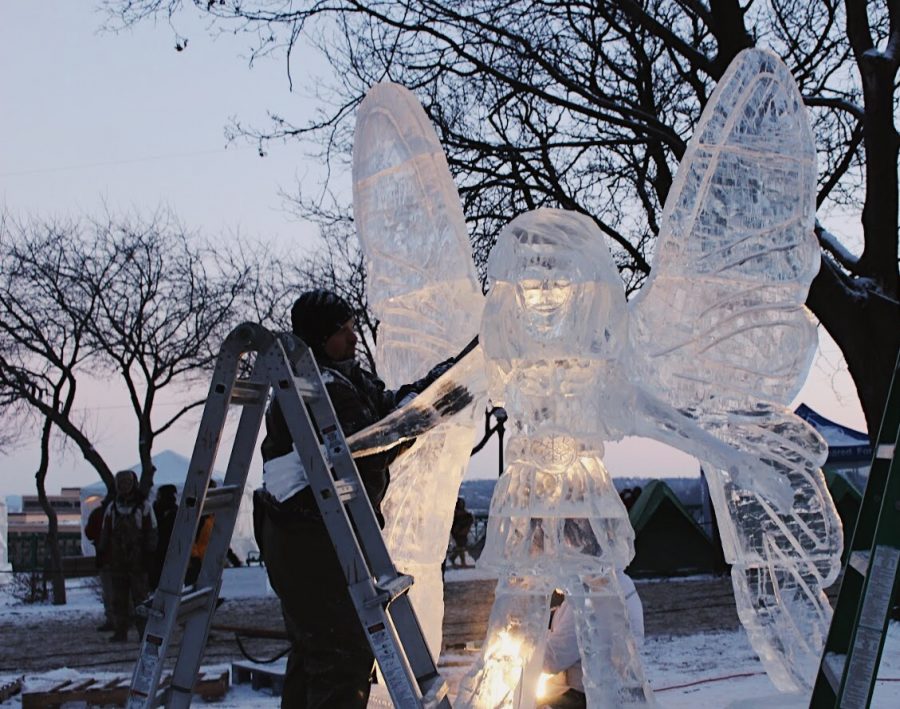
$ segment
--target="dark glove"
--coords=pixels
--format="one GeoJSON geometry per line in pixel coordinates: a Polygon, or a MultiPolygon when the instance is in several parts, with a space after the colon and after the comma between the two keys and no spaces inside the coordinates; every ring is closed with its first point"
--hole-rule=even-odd
{"type": "Polygon", "coordinates": [[[456,358],[450,358],[443,361],[433,367],[426,376],[425,379],[430,384],[454,366],[456,362],[456,358]]]}

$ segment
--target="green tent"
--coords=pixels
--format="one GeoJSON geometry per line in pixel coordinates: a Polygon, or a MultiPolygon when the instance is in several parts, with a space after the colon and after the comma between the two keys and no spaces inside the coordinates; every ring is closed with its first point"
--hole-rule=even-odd
{"type": "Polygon", "coordinates": [[[660,480],[653,480],[646,485],[630,510],[629,517],[635,532],[635,556],[626,572],[633,577],[677,576],[707,573],[714,573],[717,569],[717,558],[721,556],[710,538],[686,510],[670,487],[660,480]]]}

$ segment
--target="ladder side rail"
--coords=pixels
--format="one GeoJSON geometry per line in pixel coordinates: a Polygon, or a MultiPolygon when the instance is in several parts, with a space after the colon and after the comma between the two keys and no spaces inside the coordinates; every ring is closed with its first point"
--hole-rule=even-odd
{"type": "Polygon", "coordinates": [[[226,338],[217,358],[177,512],[158,587],[152,598],[140,652],[132,677],[127,704],[130,709],[156,707],[161,676],[181,604],[183,584],[201,512],[226,416],[231,393],[238,370],[240,355],[258,347],[257,340],[273,337],[259,325],[245,323],[235,328],[226,338]]]}
{"type": "Polygon", "coordinates": [[[404,645],[407,651],[413,671],[421,687],[432,679],[441,677],[426,641],[425,636],[408,594],[404,594],[393,601],[389,606],[388,611],[400,637],[404,638],[404,645]]]}
{"type": "Polygon", "coordinates": [[[847,681],[847,663],[842,658],[846,658],[851,648],[864,594],[866,574],[851,563],[854,559],[854,554],[863,554],[870,559],[877,524],[880,516],[880,504],[886,488],[890,462],[875,457],[872,463],[855,525],[850,535],[845,537],[849,552],[844,563],[843,574],[820,664],[819,674],[814,686],[810,707],[816,709],[835,707],[841,688],[847,681]],[[826,655],[830,656],[830,662],[839,662],[837,684],[832,683],[825,668],[826,655]]]}
{"type": "MultiPolygon", "coordinates": [[[[317,422],[331,421],[334,425],[322,427],[323,448],[337,478],[358,487],[360,493],[346,503],[347,514],[352,521],[370,570],[368,578],[374,577],[376,582],[394,579],[399,573],[391,558],[369,498],[365,493],[358,471],[329,399],[326,395],[309,403],[317,422]]],[[[390,601],[387,606],[395,631],[402,639],[408,662],[421,689],[433,677],[439,676],[436,665],[408,596],[404,594],[390,601]]],[[[289,350],[291,354],[291,368],[300,376],[307,379],[321,376],[310,351],[289,350]]],[[[357,606],[371,602],[369,587],[351,585],[351,593],[357,606]]],[[[314,494],[322,507],[320,491],[314,488],[314,494]]]]}
{"type": "Polygon", "coordinates": [[[841,584],[835,605],[832,620],[823,650],[818,673],[813,689],[810,704],[811,709],[822,709],[836,707],[848,677],[847,671],[849,664],[846,659],[850,651],[862,607],[866,577],[865,567],[857,567],[852,562],[855,554],[865,555],[870,559],[881,514],[881,509],[891,469],[891,456],[883,455],[891,446],[896,447],[900,422],[900,351],[898,356],[881,423],[865,488],[854,528],[849,536],[845,535],[845,543],[849,551],[846,556],[841,584]]]}
{"type": "MultiPolygon", "coordinates": [[[[273,350],[267,353],[270,377],[273,384],[274,395],[277,399],[293,441],[295,450],[300,458],[331,538],[337,549],[340,561],[351,584],[362,582],[372,576],[340,498],[330,466],[323,455],[316,424],[311,420],[306,401],[299,396],[294,386],[293,373],[288,363],[281,353],[273,350]]],[[[327,400],[323,385],[323,397],[327,400]]],[[[314,377],[319,377],[317,369],[314,377]]]]}
{"type": "Polygon", "coordinates": [[[838,697],[841,706],[866,708],[870,705],[890,618],[890,603],[897,588],[900,568],[900,524],[897,514],[900,509],[900,458],[897,454],[896,444],[900,431],[895,432],[891,459],[877,520],[877,525],[869,556],[868,571],[864,579],[859,606],[854,625],[848,660],[845,665],[838,697]]]}
{"type": "Polygon", "coordinates": [[[405,646],[379,598],[372,572],[367,563],[372,560],[363,550],[359,539],[375,531],[381,547],[373,550],[387,561],[396,577],[396,572],[385,547],[372,507],[351,457],[317,366],[310,352],[298,342],[283,338],[284,349],[279,353],[271,351],[270,376],[296,451],[300,457],[330,537],[345,574],[351,596],[367,638],[386,678],[388,689],[396,707],[420,707],[422,692],[415,673],[404,650],[405,646]],[[330,432],[324,436],[337,449],[336,435],[347,455],[338,459],[336,467],[346,468],[340,472],[332,468],[336,461],[326,459],[318,432],[320,428],[330,432]],[[362,506],[357,505],[358,516],[351,518],[350,503],[341,501],[335,478],[337,474],[357,489],[352,502],[362,501],[362,506]],[[295,374],[305,381],[319,383],[319,396],[305,402],[299,395],[294,382],[295,374]],[[285,351],[290,351],[292,356],[288,358],[285,351]]]}
{"type": "MultiPolygon", "coordinates": [[[[235,495],[230,507],[215,512],[213,529],[196,584],[196,588],[211,588],[202,610],[190,615],[185,624],[181,644],[171,681],[167,707],[181,708],[190,706],[194,683],[199,671],[218,599],[226,556],[232,539],[249,470],[265,411],[268,397],[263,395],[258,403],[245,405],[242,411],[233,443],[223,486],[235,486],[235,495]]],[[[268,380],[263,373],[264,368],[258,360],[249,379],[265,385],[268,390],[268,380]]]]}
{"type": "MultiPolygon", "coordinates": [[[[372,544],[362,547],[372,574],[376,579],[395,576],[397,571],[384,543],[374,510],[367,496],[357,469],[329,398],[325,395],[308,402],[318,426],[326,459],[334,471],[335,479],[344,481],[357,488],[358,492],[346,505],[356,530],[356,537],[363,540],[380,540],[380,544],[372,544]]],[[[309,380],[322,379],[311,351],[301,346],[296,338],[286,337],[281,340],[292,369],[299,377],[309,380]]],[[[318,501],[321,492],[314,485],[313,491],[318,501]]],[[[329,483],[333,480],[329,474],[329,483]]]]}

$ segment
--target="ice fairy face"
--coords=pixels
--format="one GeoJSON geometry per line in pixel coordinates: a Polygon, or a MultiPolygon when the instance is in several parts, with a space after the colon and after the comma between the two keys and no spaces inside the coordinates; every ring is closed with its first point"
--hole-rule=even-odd
{"type": "Polygon", "coordinates": [[[495,331],[512,333],[519,357],[539,356],[590,358],[601,359],[615,356],[625,341],[625,302],[623,285],[597,225],[587,216],[561,210],[541,209],[518,216],[502,231],[488,264],[488,275],[492,285],[486,317],[492,318],[489,327],[495,331]]]}

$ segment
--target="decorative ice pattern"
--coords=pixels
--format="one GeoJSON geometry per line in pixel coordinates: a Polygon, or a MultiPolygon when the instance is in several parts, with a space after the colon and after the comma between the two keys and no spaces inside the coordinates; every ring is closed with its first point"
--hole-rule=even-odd
{"type": "Polygon", "coordinates": [[[487,264],[491,286],[479,335],[487,362],[490,399],[505,406],[515,427],[506,450],[508,465],[493,494],[486,545],[478,565],[500,573],[483,653],[460,685],[457,707],[534,707],[548,631],[551,593],[561,588],[573,604],[588,706],[649,706],[654,702],[627,619],[624,599],[614,570],[627,566],[634,554],[634,534],[625,509],[602,462],[603,443],[627,426],[630,387],[621,377],[628,348],[627,313],[623,284],[597,225],[587,215],[544,209],[518,216],[502,232],[487,264]]]}
{"type": "MultiPolygon", "coordinates": [[[[459,688],[461,707],[533,707],[547,629],[550,592],[558,586],[569,594],[581,619],[577,629],[589,706],[652,705],[613,569],[627,565],[633,553],[633,531],[602,463],[603,443],[631,435],[654,438],[698,457],[706,471],[741,620],[772,681],[785,692],[811,686],[832,613],[823,591],[838,575],[843,532],[820,470],[827,449],[816,431],[786,408],[807,375],[817,340],[812,319],[803,304],[820,262],[813,230],[815,206],[815,149],[802,99],[787,68],[767,51],[747,50],[736,58],[711,97],[689,144],[664,209],[652,275],[637,297],[626,305],[623,286],[597,226],[585,215],[544,208],[518,217],[503,230],[488,264],[491,287],[480,330],[492,400],[506,405],[514,431],[507,448],[508,467],[494,494],[483,562],[501,574],[481,658],[459,688]]],[[[380,85],[381,102],[364,101],[354,154],[356,216],[368,258],[370,298],[383,322],[378,353],[392,384],[421,375],[430,364],[459,350],[472,335],[481,307],[455,191],[434,133],[411,94],[391,85],[380,85]],[[360,137],[377,147],[371,160],[361,159],[360,137]],[[400,117],[404,106],[414,118],[408,127],[400,117]]],[[[440,581],[426,571],[437,568],[445,548],[454,499],[469,444],[449,442],[450,431],[472,423],[453,421],[419,441],[389,490],[386,536],[400,568],[423,569],[430,599],[424,623],[433,642],[440,581]]]]}
{"type": "MultiPolygon", "coordinates": [[[[684,419],[733,449],[731,459],[721,459],[691,434],[676,446],[700,458],[707,474],[726,559],[730,563],[739,616],[772,681],[783,691],[799,690],[812,685],[832,613],[824,591],[838,575],[843,541],[841,525],[820,469],[828,453],[824,442],[812,427],[786,408],[804,383],[816,346],[815,324],[804,304],[810,283],[819,269],[819,250],[813,233],[816,189],[814,143],[802,98],[787,68],[772,53],[748,49],[735,59],[712,96],[684,156],[664,210],[655,263],[649,281],[630,305],[631,379],[641,391],[657,394],[684,419]]],[[[686,432],[681,425],[656,437],[670,442],[686,432]]]]}
{"type": "MultiPolygon", "coordinates": [[[[366,259],[368,300],[379,321],[376,357],[380,375],[391,388],[424,376],[432,366],[459,353],[477,335],[484,299],[475,273],[462,206],[438,139],[420,104],[407,89],[392,83],[380,83],[371,89],[359,109],[353,151],[354,217],[366,259]]],[[[441,564],[445,557],[458,489],[470,455],[482,391],[478,391],[478,379],[482,379],[479,350],[466,357],[466,366],[478,373],[469,381],[475,404],[423,436],[391,466],[391,482],[382,506],[386,521],[384,537],[396,567],[415,578],[410,596],[434,657],[440,653],[443,612],[443,587],[441,564]]]]}

